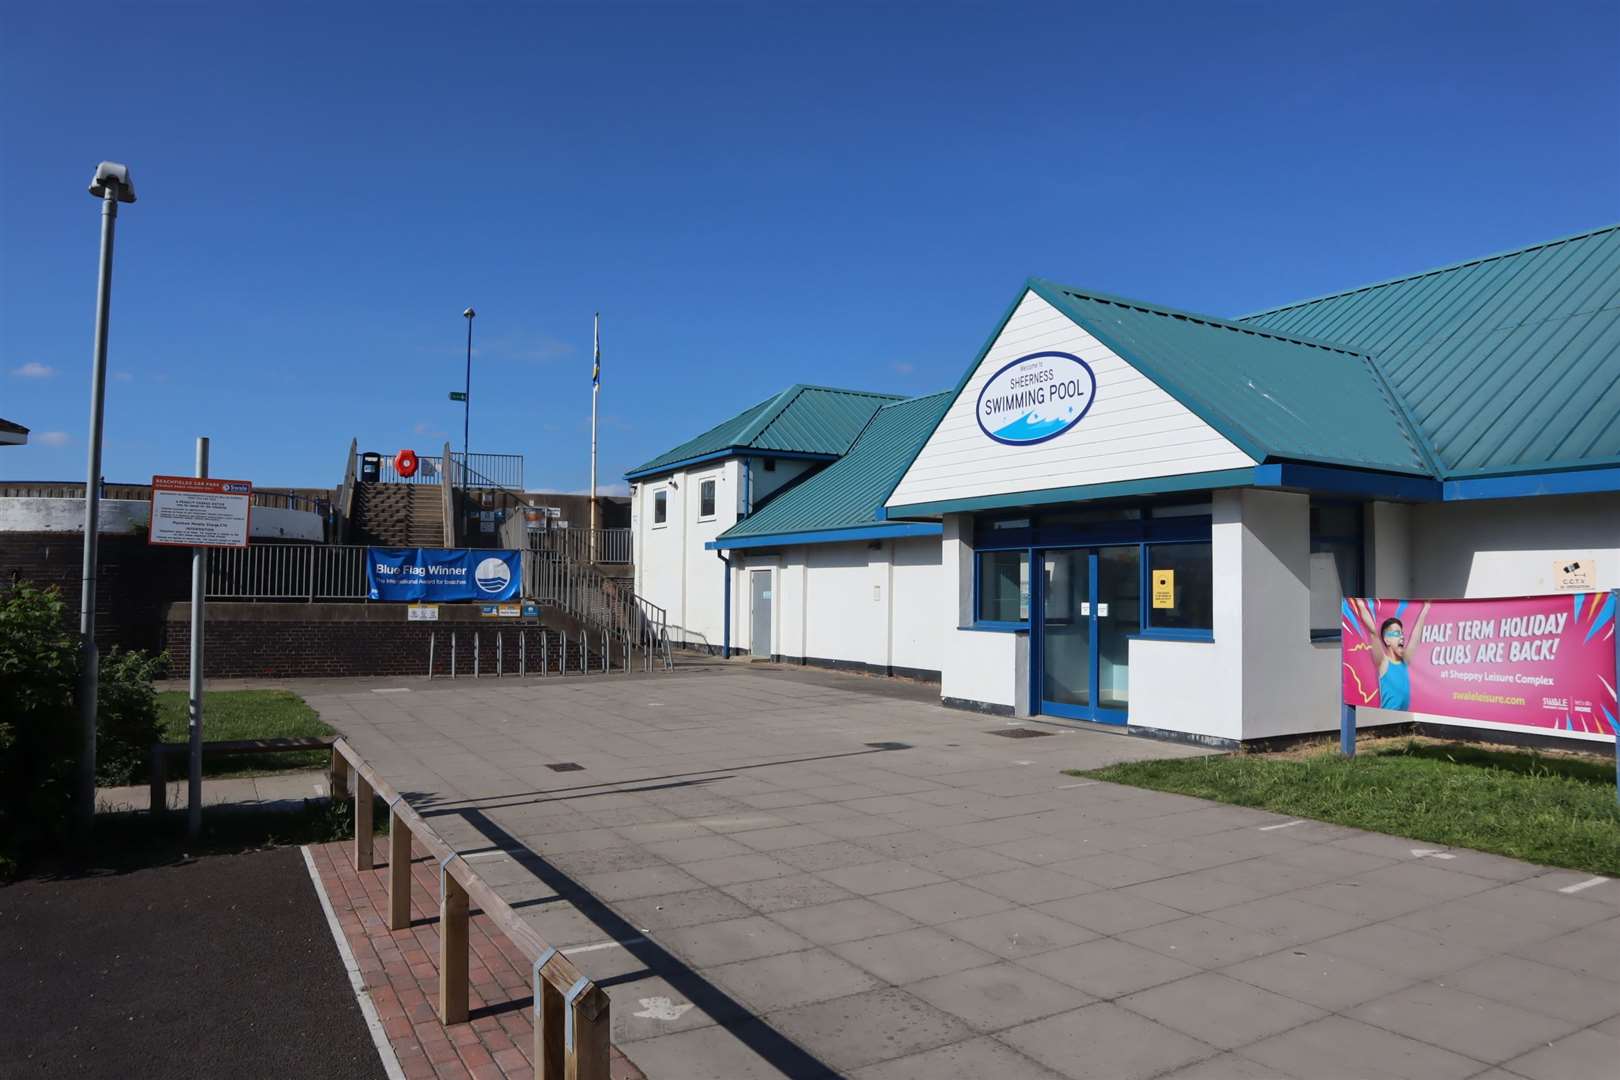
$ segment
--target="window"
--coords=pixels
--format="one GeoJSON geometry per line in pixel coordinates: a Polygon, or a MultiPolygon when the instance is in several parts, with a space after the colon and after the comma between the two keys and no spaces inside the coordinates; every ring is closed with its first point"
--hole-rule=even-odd
{"type": "Polygon", "coordinates": [[[716,481],[713,477],[700,481],[699,490],[699,520],[710,520],[716,516],[716,481]]]}
{"type": "Polygon", "coordinates": [[[659,490],[653,493],[654,504],[653,523],[655,527],[665,525],[667,521],[667,490],[659,490]]]}
{"type": "Polygon", "coordinates": [[[975,618],[978,622],[1004,623],[1025,622],[1029,619],[1030,589],[1028,551],[987,551],[978,554],[978,597],[975,618]]]}
{"type": "Polygon", "coordinates": [[[1339,637],[1341,603],[1346,596],[1364,596],[1364,527],[1363,508],[1360,504],[1319,501],[1312,499],[1309,510],[1310,548],[1310,598],[1311,636],[1313,640],[1331,640],[1339,637]]]}
{"type": "Polygon", "coordinates": [[[1212,548],[1210,543],[1146,544],[1149,598],[1147,610],[1149,630],[1192,631],[1207,633],[1212,631],[1212,548]]]}
{"type": "Polygon", "coordinates": [[[776,469],[776,459],[768,457],[764,459],[763,468],[765,472],[774,472],[776,469]]]}

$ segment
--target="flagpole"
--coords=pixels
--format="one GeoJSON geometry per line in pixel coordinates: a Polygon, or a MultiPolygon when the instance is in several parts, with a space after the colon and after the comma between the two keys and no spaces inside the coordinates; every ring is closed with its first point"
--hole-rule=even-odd
{"type": "Polygon", "coordinates": [[[597,487],[597,408],[600,385],[600,346],[599,313],[595,313],[593,320],[593,367],[590,468],[590,520],[592,552],[594,557],[598,524],[597,487]]]}

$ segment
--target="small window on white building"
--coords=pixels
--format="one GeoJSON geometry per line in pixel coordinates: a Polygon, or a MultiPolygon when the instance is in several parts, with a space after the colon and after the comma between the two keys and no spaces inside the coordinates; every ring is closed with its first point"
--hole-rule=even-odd
{"type": "Polygon", "coordinates": [[[978,593],[975,620],[981,623],[1015,623],[1028,621],[1030,592],[1028,550],[982,551],[978,556],[978,593]]]}
{"type": "Polygon", "coordinates": [[[659,490],[653,493],[653,523],[655,527],[666,525],[667,519],[667,490],[659,490]]]}
{"type": "Polygon", "coordinates": [[[1337,639],[1341,632],[1341,602],[1346,597],[1364,596],[1364,530],[1363,507],[1355,503],[1320,501],[1312,499],[1309,510],[1310,548],[1310,595],[1311,637],[1317,640],[1337,639]]]}
{"type": "Polygon", "coordinates": [[[717,481],[713,478],[700,480],[699,489],[699,504],[698,519],[702,521],[715,519],[716,513],[716,493],[717,481]]]}

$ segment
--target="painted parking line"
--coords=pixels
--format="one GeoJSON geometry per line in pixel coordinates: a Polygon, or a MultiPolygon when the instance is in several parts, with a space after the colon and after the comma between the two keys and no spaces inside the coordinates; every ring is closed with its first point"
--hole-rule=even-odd
{"type": "Polygon", "coordinates": [[[373,688],[371,692],[379,694],[402,693],[407,693],[411,692],[410,688],[401,687],[395,688],[373,688]]]}
{"type": "Polygon", "coordinates": [[[1267,826],[1259,827],[1257,831],[1271,831],[1290,827],[1307,823],[1307,819],[1299,819],[1291,821],[1267,826]]]}
{"type": "Polygon", "coordinates": [[[618,948],[641,943],[645,941],[644,937],[637,936],[623,940],[611,940],[575,946],[566,947],[559,951],[569,956],[612,948],[618,948]]]}
{"type": "Polygon", "coordinates": [[[1093,781],[1089,781],[1059,786],[1059,790],[1067,790],[1086,787],[1095,785],[1102,782],[1093,781]]]}
{"type": "Polygon", "coordinates": [[[1610,879],[1598,876],[1594,876],[1584,881],[1579,882],[1557,889],[1561,894],[1573,894],[1608,882],[1610,879]]]}

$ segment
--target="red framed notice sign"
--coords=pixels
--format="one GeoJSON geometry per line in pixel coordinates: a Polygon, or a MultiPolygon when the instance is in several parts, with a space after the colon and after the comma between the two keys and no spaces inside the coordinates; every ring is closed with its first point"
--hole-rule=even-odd
{"type": "Polygon", "coordinates": [[[148,541],[155,545],[194,547],[247,547],[250,525],[252,485],[250,481],[174,476],[153,476],[148,541]]]}

